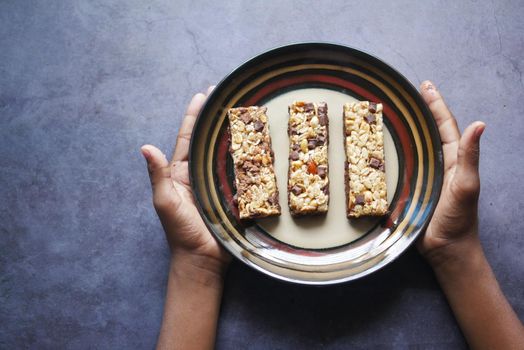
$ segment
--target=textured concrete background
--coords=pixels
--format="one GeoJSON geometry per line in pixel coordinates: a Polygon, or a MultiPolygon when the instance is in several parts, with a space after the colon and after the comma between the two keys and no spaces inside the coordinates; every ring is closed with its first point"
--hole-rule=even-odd
{"type": "MultiPolygon", "coordinates": [[[[341,1],[244,1],[217,2],[156,0],[152,1],[44,1],[2,0],[0,8],[0,348],[71,349],[153,348],[160,324],[166,280],[168,253],[162,230],[152,208],[147,174],[138,146],[151,141],[169,153],[185,107],[192,94],[216,82],[243,61],[267,49],[295,41],[332,41],[364,49],[392,64],[416,85],[426,77],[437,82],[463,128],[477,118],[486,121],[487,129],[482,144],[481,236],[489,259],[508,298],[522,319],[524,311],[523,163],[521,142],[524,138],[524,88],[522,74],[524,70],[524,2],[516,1],[375,1],[359,5],[341,1]]],[[[227,279],[217,343],[219,349],[409,348],[465,348],[465,342],[430,270],[413,249],[388,268],[359,282],[327,288],[312,288],[283,284],[234,263],[227,279]]]]}

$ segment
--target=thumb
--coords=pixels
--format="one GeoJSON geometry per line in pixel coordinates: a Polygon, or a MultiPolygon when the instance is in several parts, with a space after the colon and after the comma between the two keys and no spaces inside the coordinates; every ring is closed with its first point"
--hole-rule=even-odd
{"type": "Polygon", "coordinates": [[[456,173],[454,177],[454,184],[458,192],[459,197],[463,199],[474,199],[478,198],[480,189],[479,166],[480,144],[480,138],[485,128],[485,124],[481,122],[474,122],[466,128],[459,142],[456,173]]]}
{"type": "Polygon", "coordinates": [[[171,170],[166,157],[159,149],[151,145],[145,145],[140,148],[142,153],[147,162],[148,168],[153,194],[153,199],[154,207],[161,216],[166,213],[176,209],[180,202],[178,196],[171,179],[171,170]]]}

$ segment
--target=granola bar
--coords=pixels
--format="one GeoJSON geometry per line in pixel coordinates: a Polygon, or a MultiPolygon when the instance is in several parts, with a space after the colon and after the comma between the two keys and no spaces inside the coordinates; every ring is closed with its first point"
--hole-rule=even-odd
{"type": "Polygon", "coordinates": [[[234,163],[235,185],[236,189],[235,200],[238,206],[240,219],[248,219],[271,216],[280,215],[281,209],[278,198],[278,192],[273,165],[273,155],[266,112],[266,107],[249,106],[229,109],[228,113],[230,138],[231,138],[230,152],[234,163]]]}
{"type": "Polygon", "coordinates": [[[382,104],[365,101],[346,103],[344,107],[344,125],[345,137],[346,169],[345,182],[346,180],[347,213],[348,217],[355,218],[362,216],[381,216],[388,213],[388,206],[386,190],[384,154],[382,104]]]}
{"type": "Polygon", "coordinates": [[[289,108],[289,119],[288,130],[290,145],[288,183],[288,202],[291,214],[295,216],[326,213],[328,209],[329,199],[328,160],[327,154],[328,150],[328,127],[327,104],[323,102],[318,104],[301,102],[294,102],[289,108]]]}

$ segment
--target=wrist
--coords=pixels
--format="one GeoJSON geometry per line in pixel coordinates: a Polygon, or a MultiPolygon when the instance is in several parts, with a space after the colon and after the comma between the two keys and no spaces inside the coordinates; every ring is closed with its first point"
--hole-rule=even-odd
{"type": "Polygon", "coordinates": [[[477,235],[471,234],[449,243],[441,247],[432,250],[425,254],[426,259],[436,273],[443,272],[449,273],[455,271],[462,271],[465,269],[476,266],[478,262],[484,259],[483,249],[477,235]]]}
{"type": "Polygon", "coordinates": [[[222,287],[227,270],[227,264],[219,260],[214,258],[196,255],[181,251],[175,251],[172,255],[170,265],[170,273],[176,280],[184,280],[184,283],[196,284],[205,287],[222,287]]]}

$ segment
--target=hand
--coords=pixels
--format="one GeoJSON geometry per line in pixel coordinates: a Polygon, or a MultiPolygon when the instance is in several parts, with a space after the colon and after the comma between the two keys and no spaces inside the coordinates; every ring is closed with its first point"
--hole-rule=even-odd
{"type": "Polygon", "coordinates": [[[432,112],[437,124],[441,138],[444,156],[444,179],[440,199],[425,235],[418,242],[419,251],[432,263],[437,263],[444,259],[448,259],[450,254],[459,253],[462,248],[454,249],[464,244],[469,245],[479,245],[477,207],[480,188],[480,183],[478,167],[479,163],[479,142],[486,125],[481,122],[474,122],[466,128],[462,136],[459,131],[456,120],[444,102],[439,92],[431,82],[426,81],[421,84],[422,96],[432,112]]]}
{"type": "Polygon", "coordinates": [[[196,118],[206,99],[214,87],[210,87],[206,95],[199,93],[193,97],[187,109],[186,115],[179,130],[176,145],[171,163],[167,160],[165,155],[157,148],[151,145],[142,146],[141,151],[147,162],[153,194],[153,203],[164,229],[171,251],[174,260],[181,261],[177,264],[189,264],[201,270],[222,273],[230,262],[231,258],[216,241],[207,228],[197,210],[190,186],[188,168],[188,155],[190,138],[196,118]]]}

